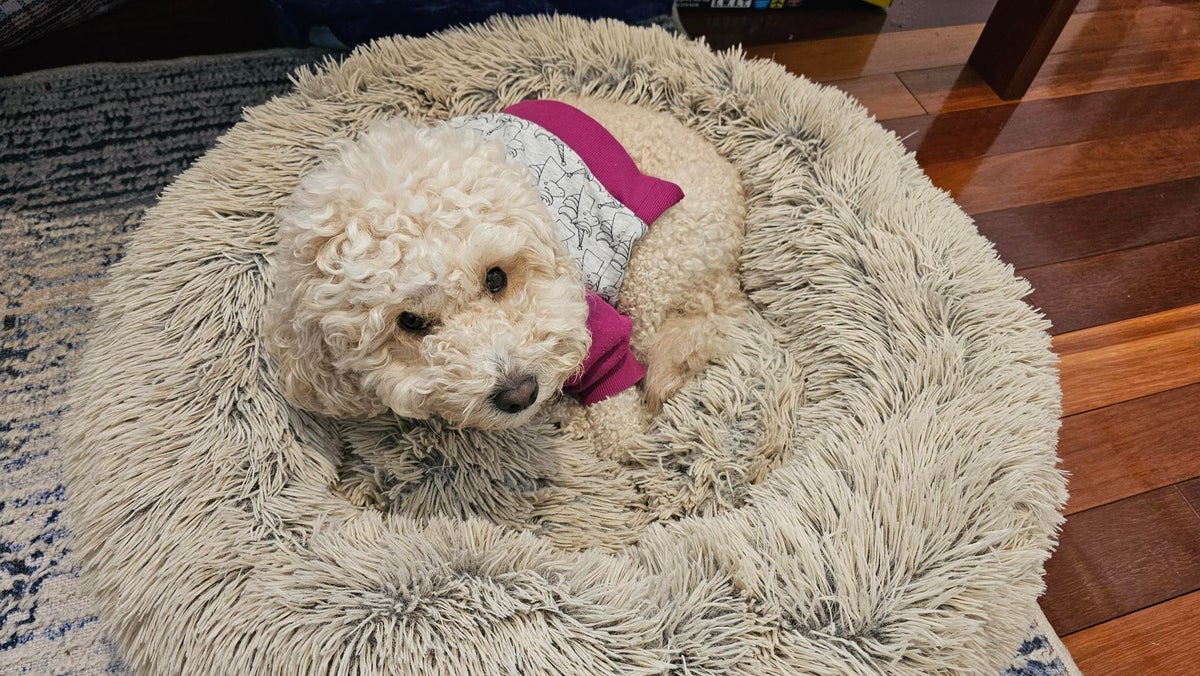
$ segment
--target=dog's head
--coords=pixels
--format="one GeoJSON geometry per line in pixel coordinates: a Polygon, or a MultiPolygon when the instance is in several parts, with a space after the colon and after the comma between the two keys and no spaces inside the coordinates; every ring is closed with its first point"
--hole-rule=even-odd
{"type": "Polygon", "coordinates": [[[482,140],[475,132],[443,126],[417,127],[399,119],[376,125],[305,178],[281,215],[280,248],[275,262],[274,289],[265,324],[268,349],[276,359],[284,395],[301,408],[336,416],[368,416],[389,410],[408,418],[440,417],[455,424],[486,429],[521,425],[579,369],[590,343],[584,287],[575,264],[558,241],[552,217],[540,200],[526,169],[508,161],[502,146],[482,140]]]}

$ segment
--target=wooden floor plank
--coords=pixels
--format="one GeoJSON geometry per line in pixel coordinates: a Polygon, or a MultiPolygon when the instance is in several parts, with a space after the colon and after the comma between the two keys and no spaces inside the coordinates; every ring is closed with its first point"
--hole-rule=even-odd
{"type": "Polygon", "coordinates": [[[1200,176],[1200,125],[1162,130],[1119,137],[1016,152],[994,156],[929,164],[923,168],[936,185],[951,192],[968,213],[977,214],[1014,207],[1058,201],[1083,196],[1200,176]]]}
{"type": "MultiPolygon", "coordinates": [[[[1076,9],[1076,13],[1083,13],[1112,10],[1127,9],[1145,6],[1153,0],[1079,0],[1076,9]]],[[[1176,5],[1181,5],[1196,4],[1199,0],[1169,0],[1176,5]]]]}
{"type": "Polygon", "coordinates": [[[1174,485],[1069,516],[1061,533],[1058,548],[1046,567],[1047,592],[1039,602],[1059,636],[1093,626],[1200,588],[1200,519],[1174,485]]]}
{"type": "MultiPolygon", "coordinates": [[[[1196,125],[1200,117],[1200,79],[1176,83],[1096,93],[1072,97],[1030,101],[999,106],[889,120],[882,125],[896,132],[923,165],[997,155],[1052,146],[1133,135],[1148,132],[1196,125]]],[[[907,110],[919,105],[903,85],[890,76],[903,91],[907,110]]]]}
{"type": "Polygon", "coordinates": [[[886,120],[924,115],[924,110],[920,104],[894,74],[889,73],[884,75],[868,76],[844,80],[832,81],[827,84],[841,89],[859,100],[877,120],[886,120]]]}
{"type": "Polygon", "coordinates": [[[1081,672],[1089,676],[1190,676],[1195,674],[1197,638],[1200,634],[1200,593],[1192,593],[1063,638],[1064,642],[1081,672]]]}
{"type": "Polygon", "coordinates": [[[1194,478],[1187,481],[1180,483],[1177,487],[1186,500],[1188,501],[1192,509],[1200,516],[1200,478],[1194,478]]]}
{"type": "MultiPolygon", "coordinates": [[[[878,34],[871,34],[749,47],[747,52],[752,56],[776,60],[793,72],[821,81],[960,66],[966,62],[982,30],[982,22],[878,34]]],[[[1071,62],[1064,54],[1138,47],[1148,44],[1199,38],[1191,24],[1195,17],[1189,8],[1164,5],[1120,9],[1072,15],[1050,54],[1059,56],[1058,63],[1071,62]]]]}
{"type": "Polygon", "coordinates": [[[1098,194],[1062,201],[990,212],[976,216],[976,225],[980,232],[994,242],[1001,258],[1020,270],[1069,261],[1183,238],[1200,236],[1200,177],[1173,182],[1098,194]]]}
{"type": "Polygon", "coordinates": [[[1071,514],[1192,479],[1200,476],[1200,384],[1195,384],[1064,418],[1060,432],[1058,450],[1062,465],[1070,474],[1070,498],[1064,513],[1071,514]]]}
{"type": "Polygon", "coordinates": [[[828,81],[964,64],[980,34],[983,23],[922,29],[895,33],[867,35],[754,47],[746,51],[751,56],[773,59],[793,72],[821,81],[828,81]]]}
{"type": "Polygon", "coordinates": [[[1167,338],[1176,334],[1194,329],[1200,321],[1200,307],[1188,306],[1165,312],[1143,316],[1111,324],[1058,335],[1053,338],[1053,350],[1062,357],[1087,351],[1100,350],[1123,344],[1152,339],[1167,338]]]}
{"type": "Polygon", "coordinates": [[[1200,304],[1175,310],[1056,336],[1052,344],[1060,359],[1059,368],[1063,394],[1063,415],[1068,416],[1190,385],[1200,382],[1200,304]]]}
{"type": "Polygon", "coordinates": [[[1187,306],[1200,302],[1200,236],[1024,270],[1018,272],[1033,284],[1034,290],[1027,300],[1046,314],[1052,323],[1051,333],[1060,334],[1187,306]]]}
{"type": "Polygon", "coordinates": [[[1195,7],[1168,3],[1144,2],[1137,5],[1092,12],[1080,12],[1077,5],[1075,14],[1067,23],[1051,51],[1052,54],[1106,50],[1123,46],[1142,45],[1200,38],[1200,26],[1197,22],[1195,7]]]}
{"type": "MultiPolygon", "coordinates": [[[[1200,78],[1200,40],[1188,39],[1172,43],[1138,44],[1091,52],[1052,53],[1047,59],[1022,100],[1027,101],[1073,96],[1091,93],[1183,81],[1200,78]]],[[[945,112],[1011,104],[999,98],[970,67],[957,63],[898,72],[899,78],[928,112],[945,112]]]]}

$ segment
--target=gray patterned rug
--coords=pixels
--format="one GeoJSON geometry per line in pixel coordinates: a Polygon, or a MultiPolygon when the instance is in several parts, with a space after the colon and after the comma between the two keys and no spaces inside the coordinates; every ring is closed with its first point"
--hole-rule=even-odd
{"type": "MultiPolygon", "coordinates": [[[[63,484],[55,434],[69,380],[91,315],[89,296],[121,254],[123,241],[157,193],[240,117],[242,107],[257,104],[289,88],[288,72],[295,66],[321,58],[317,52],[274,51],[126,65],[97,64],[0,79],[0,292],[0,468],[0,673],[119,673],[125,671],[102,634],[72,564],[70,533],[60,524],[59,513],[69,497],[63,484]]],[[[1036,608],[1031,613],[1031,631],[1006,675],[1078,674],[1060,642],[1036,608]]]]}

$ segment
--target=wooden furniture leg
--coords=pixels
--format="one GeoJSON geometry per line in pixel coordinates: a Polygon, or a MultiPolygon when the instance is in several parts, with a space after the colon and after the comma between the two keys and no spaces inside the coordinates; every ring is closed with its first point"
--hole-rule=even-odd
{"type": "Polygon", "coordinates": [[[1024,95],[1073,11],[1079,0],[998,0],[968,61],[973,67],[1002,99],[1009,100],[1018,99],[1024,95]]]}

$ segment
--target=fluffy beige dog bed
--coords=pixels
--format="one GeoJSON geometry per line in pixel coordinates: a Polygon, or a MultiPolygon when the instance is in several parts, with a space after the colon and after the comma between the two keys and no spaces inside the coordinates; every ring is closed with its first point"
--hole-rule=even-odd
{"type": "MultiPolygon", "coordinates": [[[[561,18],[505,21],[424,39],[383,41],[298,80],[295,93],[257,108],[165,193],[131,243],[100,303],[69,422],[71,522],[103,620],[131,666],[156,673],[753,674],[995,672],[1008,661],[1026,629],[1065,493],[1053,458],[1059,395],[1045,325],[1020,299],[1027,292],[947,195],[932,187],[899,143],[843,94],[791,77],[780,68],[644,29],[561,18]],[[750,303],[749,318],[733,330],[737,348],[686,385],[654,419],[641,420],[633,397],[619,397],[586,411],[566,402],[546,422],[506,433],[465,432],[390,418],[338,422],[288,408],[275,387],[259,333],[279,205],[336,140],[357,134],[373,119],[394,115],[430,120],[500,108],[521,99],[575,95],[639,106],[649,129],[669,127],[707,142],[732,170],[694,173],[686,159],[652,169],[690,193],[674,214],[676,233],[732,213],[745,221],[739,283],[750,303]],[[719,181],[740,175],[740,189],[719,181]]],[[[676,290],[659,290],[632,270],[624,288],[636,316],[652,316],[655,297],[735,281],[679,277],[676,290]]],[[[649,237],[637,255],[647,271],[674,255],[649,237]]]]}

